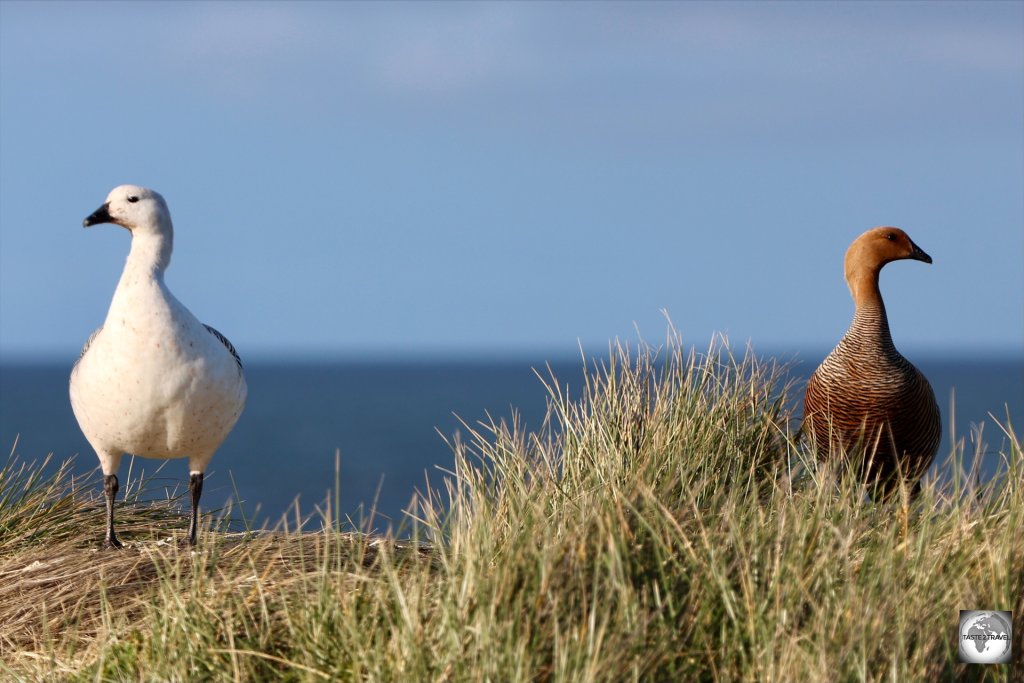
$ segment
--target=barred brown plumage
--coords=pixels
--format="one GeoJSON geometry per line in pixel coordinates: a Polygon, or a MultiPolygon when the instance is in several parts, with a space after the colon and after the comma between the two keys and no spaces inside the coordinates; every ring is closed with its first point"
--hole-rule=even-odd
{"type": "Polygon", "coordinates": [[[846,279],[855,302],[855,314],[849,330],[808,381],[804,403],[805,424],[814,437],[820,458],[840,453],[861,454],[867,464],[861,471],[870,483],[877,482],[885,492],[893,490],[900,476],[916,491],[919,481],[933,460],[941,439],[941,417],[932,389],[926,377],[896,350],[891,337],[885,309],[878,285],[879,272],[886,263],[902,259],[913,259],[931,263],[931,259],[901,229],[881,227],[867,231],[855,240],[847,252],[845,262],[846,279]]]}

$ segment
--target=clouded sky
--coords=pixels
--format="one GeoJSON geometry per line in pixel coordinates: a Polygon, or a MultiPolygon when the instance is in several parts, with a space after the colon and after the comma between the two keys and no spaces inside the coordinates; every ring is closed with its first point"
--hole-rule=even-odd
{"type": "Polygon", "coordinates": [[[828,349],[848,326],[853,307],[842,277],[842,255],[852,239],[875,224],[900,225],[935,259],[932,266],[905,261],[887,266],[881,280],[896,343],[902,350],[1019,352],[1024,345],[1024,3],[327,3],[76,3],[0,1],[0,354],[73,356],[92,329],[101,324],[128,249],[128,234],[116,226],[80,227],[113,186],[127,182],[154,187],[169,200],[177,234],[167,284],[201,319],[223,330],[245,355],[574,353],[578,341],[601,348],[612,337],[662,339],[665,310],[688,341],[701,345],[716,331],[770,350],[828,349]]]}

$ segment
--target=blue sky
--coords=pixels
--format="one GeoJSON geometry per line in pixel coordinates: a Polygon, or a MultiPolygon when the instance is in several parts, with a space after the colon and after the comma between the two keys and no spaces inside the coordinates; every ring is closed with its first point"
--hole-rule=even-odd
{"type": "Polygon", "coordinates": [[[224,331],[245,355],[572,354],[579,342],[600,350],[612,337],[663,339],[665,309],[686,340],[702,347],[715,331],[769,350],[828,349],[846,330],[853,308],[842,275],[842,256],[851,239],[876,224],[898,224],[934,258],[934,266],[909,261],[888,266],[881,280],[897,345],[906,352],[1020,352],[1024,345],[1024,3],[327,3],[73,3],[0,1],[0,357],[71,357],[103,318],[128,249],[128,234],[115,226],[79,227],[115,184],[153,186],[168,199],[177,231],[168,285],[200,318],[224,331]]]}

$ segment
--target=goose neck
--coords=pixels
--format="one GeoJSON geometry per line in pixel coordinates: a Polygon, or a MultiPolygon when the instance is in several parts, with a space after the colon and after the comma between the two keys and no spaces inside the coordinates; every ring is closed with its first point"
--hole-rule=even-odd
{"type": "Polygon", "coordinates": [[[173,246],[173,239],[172,234],[167,234],[148,232],[133,232],[131,247],[125,267],[123,279],[135,280],[141,278],[154,278],[162,281],[164,272],[169,265],[173,246]]]}

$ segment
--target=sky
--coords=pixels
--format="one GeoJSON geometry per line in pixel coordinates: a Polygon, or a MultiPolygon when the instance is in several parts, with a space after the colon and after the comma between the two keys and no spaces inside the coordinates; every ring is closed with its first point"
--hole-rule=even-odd
{"type": "Polygon", "coordinates": [[[853,313],[841,263],[848,243],[873,225],[898,225],[935,259],[933,266],[911,261],[887,265],[881,281],[896,344],[905,352],[1021,354],[1024,347],[1024,2],[640,3],[23,2],[0,0],[0,358],[74,358],[90,332],[101,324],[129,247],[129,233],[110,225],[83,230],[80,224],[118,183],[148,185],[166,196],[175,223],[175,250],[166,283],[199,318],[224,332],[245,357],[574,354],[579,346],[601,349],[613,338],[663,340],[668,317],[687,342],[703,347],[714,333],[770,351],[829,349],[843,335],[853,313]]]}

